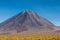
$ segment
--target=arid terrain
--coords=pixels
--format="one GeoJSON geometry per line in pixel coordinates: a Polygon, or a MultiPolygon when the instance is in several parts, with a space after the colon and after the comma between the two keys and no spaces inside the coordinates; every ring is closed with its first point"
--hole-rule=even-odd
{"type": "Polygon", "coordinates": [[[30,10],[25,10],[16,15],[11,18],[10,18],[5,21],[1,23],[0,24],[0,34],[34,34],[47,33],[60,33],[60,26],[59,28],[55,26],[55,25],[46,19],[38,15],[37,13],[30,10]]]}
{"type": "Polygon", "coordinates": [[[25,35],[27,34],[23,35],[25,34],[22,35],[18,34],[16,35],[0,35],[0,40],[60,40],[60,34],[30,34],[32,35],[29,34],[25,35]]]}

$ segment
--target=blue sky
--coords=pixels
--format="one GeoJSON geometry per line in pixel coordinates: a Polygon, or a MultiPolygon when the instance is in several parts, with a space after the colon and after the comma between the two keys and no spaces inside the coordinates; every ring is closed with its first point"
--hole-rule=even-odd
{"type": "Polygon", "coordinates": [[[60,26],[60,0],[0,0],[0,23],[15,15],[22,11],[28,9],[26,10],[31,10],[37,12],[37,14],[45,18],[50,21],[57,26],[60,26]]]}

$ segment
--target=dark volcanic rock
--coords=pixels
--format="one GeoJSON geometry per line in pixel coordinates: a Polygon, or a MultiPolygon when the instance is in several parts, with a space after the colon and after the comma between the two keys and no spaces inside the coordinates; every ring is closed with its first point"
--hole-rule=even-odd
{"type": "Polygon", "coordinates": [[[38,14],[29,10],[24,10],[26,11],[23,11],[15,16],[14,16],[11,18],[5,21],[0,24],[0,31],[3,31],[0,33],[4,32],[2,33],[7,32],[9,32],[13,30],[18,33],[19,32],[26,31],[30,29],[31,28],[38,28],[38,29],[42,28],[46,28],[50,29],[54,27],[55,25],[51,23],[51,22],[42,17],[37,15],[38,14]],[[51,26],[52,26],[52,27],[51,28],[51,26]]]}

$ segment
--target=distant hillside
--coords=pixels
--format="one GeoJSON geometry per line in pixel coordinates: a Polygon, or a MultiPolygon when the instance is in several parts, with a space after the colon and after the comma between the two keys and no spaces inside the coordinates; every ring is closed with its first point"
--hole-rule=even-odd
{"type": "Polygon", "coordinates": [[[50,33],[48,32],[53,32],[55,29],[55,25],[46,19],[42,17],[37,15],[38,14],[34,12],[29,10],[27,10],[20,12],[20,13],[15,16],[14,16],[11,18],[7,20],[0,24],[0,33],[5,34],[9,34],[22,33],[40,33],[43,32],[41,33],[45,32],[50,33]]]}

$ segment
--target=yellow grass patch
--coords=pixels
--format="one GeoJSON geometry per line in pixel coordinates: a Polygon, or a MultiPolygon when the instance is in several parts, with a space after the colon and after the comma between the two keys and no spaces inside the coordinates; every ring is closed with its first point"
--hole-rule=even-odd
{"type": "Polygon", "coordinates": [[[20,34],[15,34],[17,35],[0,35],[0,40],[60,40],[60,34],[22,34],[24,35],[20,34]]]}

